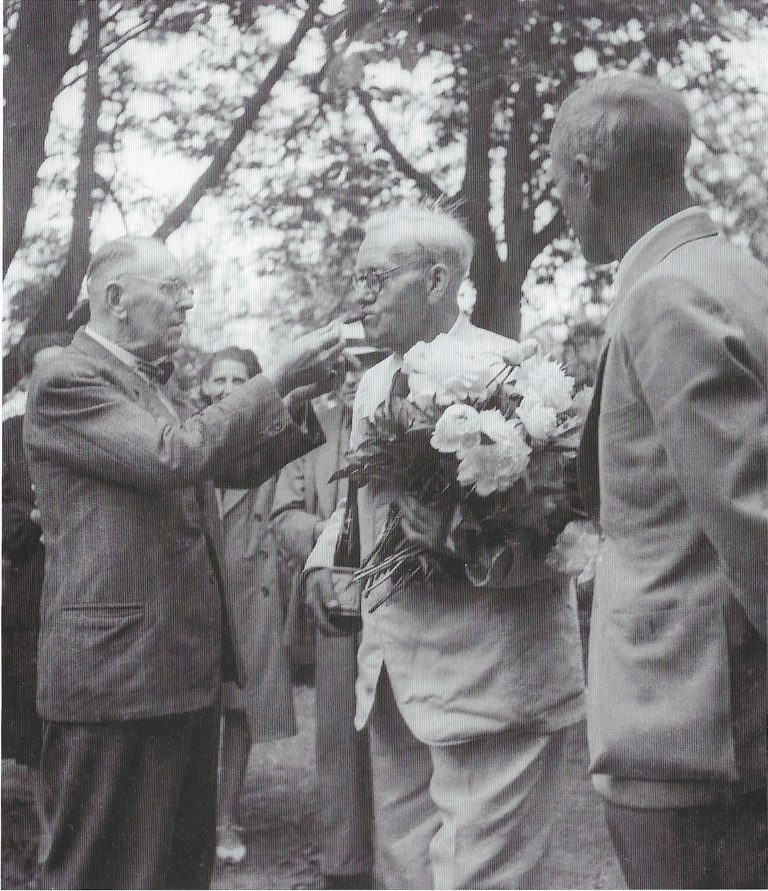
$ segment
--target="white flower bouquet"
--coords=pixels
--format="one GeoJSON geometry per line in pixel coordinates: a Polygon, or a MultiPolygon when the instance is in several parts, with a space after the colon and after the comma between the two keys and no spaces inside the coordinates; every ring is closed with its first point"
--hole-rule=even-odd
{"type": "Polygon", "coordinates": [[[403,369],[396,374],[388,397],[368,420],[368,433],[361,445],[347,456],[349,463],[334,476],[350,478],[359,485],[385,485],[399,493],[377,542],[355,576],[367,583],[366,595],[388,578],[387,594],[408,583],[431,578],[435,573],[465,578],[478,587],[503,585],[523,559],[543,562],[573,515],[564,480],[564,463],[573,458],[591,395],[587,388],[574,395],[574,381],[555,360],[541,354],[536,341],[510,342],[504,356],[478,345],[467,345],[441,334],[432,343],[417,343],[404,357],[403,369]],[[409,535],[405,504],[416,502],[431,519],[429,535],[409,535]]]}

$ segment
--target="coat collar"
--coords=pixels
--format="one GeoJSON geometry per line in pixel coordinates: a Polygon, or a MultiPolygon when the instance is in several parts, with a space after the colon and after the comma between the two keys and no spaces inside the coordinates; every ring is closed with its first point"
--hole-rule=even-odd
{"type": "Polygon", "coordinates": [[[228,513],[252,490],[248,489],[225,489],[222,495],[221,489],[216,489],[217,502],[219,510],[219,515],[222,517],[228,513]]]}
{"type": "MultiPolygon", "coordinates": [[[[95,360],[100,364],[109,368],[125,385],[131,391],[146,404],[162,407],[164,414],[170,410],[153,385],[133,368],[87,333],[80,327],[73,337],[70,348],[77,350],[95,360]]],[[[174,386],[168,386],[162,395],[174,406],[176,414],[182,417],[189,412],[181,392],[174,386]]]]}
{"type": "Polygon", "coordinates": [[[696,206],[672,215],[655,226],[642,236],[630,249],[619,264],[615,285],[616,302],[620,301],[637,281],[650,271],[676,249],[691,241],[719,234],[718,230],[704,209],[696,206]]]}
{"type": "MultiPolygon", "coordinates": [[[[671,216],[650,230],[630,248],[620,264],[615,285],[616,296],[611,310],[624,299],[635,283],[654,268],[675,250],[687,243],[702,238],[718,235],[719,231],[705,211],[699,207],[692,207],[671,216]]],[[[618,314],[611,311],[598,364],[592,403],[584,425],[578,457],[579,487],[584,507],[595,519],[599,519],[600,494],[598,460],[598,422],[600,413],[603,378],[612,331],[618,323],[618,314]]]]}

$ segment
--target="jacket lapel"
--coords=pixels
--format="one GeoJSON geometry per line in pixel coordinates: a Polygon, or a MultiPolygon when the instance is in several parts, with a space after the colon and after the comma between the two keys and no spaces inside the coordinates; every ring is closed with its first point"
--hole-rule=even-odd
{"type": "Polygon", "coordinates": [[[217,496],[221,516],[224,516],[232,510],[248,493],[250,489],[225,489],[223,495],[219,494],[221,490],[217,490],[217,496]]]}
{"type": "Polygon", "coordinates": [[[604,375],[607,357],[610,344],[610,339],[605,345],[600,357],[596,374],[593,396],[582,433],[578,456],[578,475],[579,491],[585,511],[595,520],[599,522],[600,508],[599,457],[598,428],[604,375]]]}
{"type": "MultiPolygon", "coordinates": [[[[152,385],[86,333],[83,329],[78,329],[73,338],[72,347],[96,360],[102,365],[108,368],[114,377],[118,378],[126,390],[130,391],[149,411],[158,416],[171,417],[168,408],[158,396],[156,390],[152,385]]],[[[169,401],[177,402],[169,393],[169,401]]],[[[184,409],[180,408],[180,416],[184,417],[184,409]]]]}

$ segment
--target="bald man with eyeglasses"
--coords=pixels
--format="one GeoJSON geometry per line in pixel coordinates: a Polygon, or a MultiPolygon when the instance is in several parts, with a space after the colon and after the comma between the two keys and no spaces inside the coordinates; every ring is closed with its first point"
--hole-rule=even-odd
{"type": "Polygon", "coordinates": [[[47,792],[45,808],[53,839],[37,885],[46,888],[206,888],[210,883],[215,841],[216,777],[222,680],[243,677],[230,620],[232,612],[224,574],[214,486],[253,488],[323,441],[306,400],[329,383],[327,371],[343,345],[332,326],[298,339],[267,376],[258,375],[215,405],[193,414],[168,378],[193,297],[181,264],[158,240],[127,237],[108,243],[94,255],[86,277],[92,317],[61,356],[41,370],[31,382],[24,440],[46,540],[46,569],[41,612],[37,704],[45,725],[41,769],[47,792]]]}

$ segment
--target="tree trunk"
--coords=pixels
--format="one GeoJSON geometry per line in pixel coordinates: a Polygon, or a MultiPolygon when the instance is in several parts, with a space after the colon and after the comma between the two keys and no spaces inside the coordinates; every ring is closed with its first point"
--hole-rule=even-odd
{"type": "MultiPolygon", "coordinates": [[[[91,220],[94,205],[95,169],[95,154],[98,141],[98,117],[101,101],[99,77],[100,52],[99,47],[100,21],[98,0],[87,0],[86,8],[88,31],[84,48],[87,60],[87,71],[83,120],[78,157],[77,177],[72,212],[72,228],[67,255],[63,268],[34,312],[25,329],[25,335],[65,329],[67,316],[76,303],[90,258],[90,242],[91,220]]],[[[17,344],[3,359],[3,383],[5,391],[12,388],[18,379],[17,344]]]]}
{"type": "Polygon", "coordinates": [[[475,253],[469,274],[478,294],[472,319],[476,324],[505,334],[504,325],[499,326],[493,310],[493,298],[500,265],[495,236],[489,220],[490,206],[490,165],[491,129],[497,90],[496,77],[483,47],[476,47],[469,50],[467,57],[468,83],[468,122],[465,173],[459,197],[461,202],[459,211],[475,241],[475,253]]]}
{"type": "Polygon", "coordinates": [[[186,221],[203,195],[220,182],[227,166],[240,142],[253,125],[261,110],[268,100],[272,90],[294,59],[298,48],[304,37],[312,27],[322,0],[310,0],[307,10],[293,35],[280,52],[274,64],[254,95],[244,102],[242,113],[236,120],[229,135],[216,149],[207,168],[196,181],[182,201],[171,211],[154,233],[155,237],[164,241],[186,221]]]}
{"type": "Polygon", "coordinates": [[[98,140],[98,119],[101,103],[101,93],[99,73],[100,59],[100,21],[98,0],[87,0],[88,33],[85,48],[88,62],[83,122],[78,157],[78,166],[75,192],[72,211],[72,229],[66,261],[51,290],[46,311],[46,324],[42,327],[46,330],[63,327],[67,316],[76,303],[90,259],[91,220],[94,206],[94,191],[96,183],[95,166],[95,157],[98,140]]]}
{"type": "Polygon", "coordinates": [[[63,76],[72,64],[68,48],[72,31],[80,11],[76,0],[21,0],[17,24],[8,41],[7,50],[8,63],[5,69],[5,104],[3,141],[4,159],[3,182],[3,276],[7,270],[21,243],[26,219],[31,204],[38,171],[45,158],[44,145],[48,130],[53,103],[63,76]]]}

